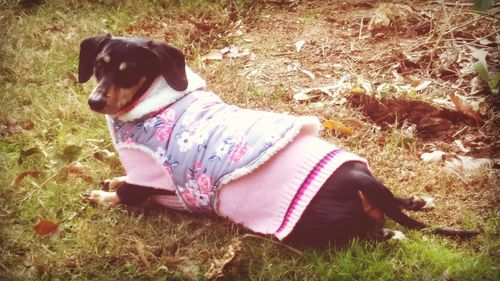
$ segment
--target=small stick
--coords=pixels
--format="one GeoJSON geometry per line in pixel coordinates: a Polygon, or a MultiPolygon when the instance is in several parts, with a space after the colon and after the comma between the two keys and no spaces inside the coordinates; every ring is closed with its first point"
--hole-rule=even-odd
{"type": "Polygon", "coordinates": [[[363,27],[363,23],[364,17],[362,17],[360,23],[360,28],[359,30],[358,39],[361,39],[363,27]]]}
{"type": "Polygon", "coordinates": [[[253,234],[247,234],[243,235],[243,238],[247,238],[247,237],[260,239],[271,242],[275,244],[286,248],[297,254],[301,255],[302,253],[302,252],[292,247],[280,242],[276,241],[263,237],[253,234]]]}

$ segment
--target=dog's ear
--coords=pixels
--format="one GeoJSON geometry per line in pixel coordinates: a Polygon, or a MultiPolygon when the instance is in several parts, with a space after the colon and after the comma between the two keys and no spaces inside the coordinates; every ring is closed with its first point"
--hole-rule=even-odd
{"type": "Polygon", "coordinates": [[[178,91],[182,91],[187,88],[188,84],[185,67],[185,58],[182,52],[174,47],[171,46],[166,43],[162,42],[149,41],[147,44],[147,49],[153,53],[158,59],[160,63],[160,67],[162,74],[169,86],[178,91]]]}
{"type": "Polygon", "coordinates": [[[96,57],[98,53],[102,48],[105,42],[113,37],[109,34],[106,35],[100,35],[87,38],[82,41],[80,45],[79,62],[78,75],[78,79],[80,83],[84,83],[88,81],[91,77],[93,73],[93,69],[96,57]]]}

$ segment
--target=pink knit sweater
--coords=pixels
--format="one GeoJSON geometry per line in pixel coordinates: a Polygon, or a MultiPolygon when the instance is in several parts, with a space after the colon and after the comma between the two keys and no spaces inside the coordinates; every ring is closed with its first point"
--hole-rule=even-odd
{"type": "MultiPolygon", "coordinates": [[[[314,196],[332,173],[341,165],[349,161],[360,161],[366,163],[366,160],[354,154],[344,151],[333,145],[322,140],[315,136],[316,132],[305,127],[287,145],[250,173],[231,180],[219,187],[215,201],[214,211],[219,215],[227,218],[234,222],[242,225],[257,233],[270,234],[281,240],[285,238],[293,229],[314,196]]],[[[176,187],[169,171],[160,164],[155,154],[144,150],[139,147],[117,145],[117,149],[123,166],[126,172],[126,182],[133,184],[176,191],[176,187]]],[[[189,85],[187,90],[183,92],[177,92],[166,85],[156,82],[145,95],[143,101],[127,113],[112,117],[125,121],[129,121],[140,118],[173,102],[182,96],[198,88],[205,86],[205,82],[187,68],[189,85]]],[[[154,201],[167,207],[180,210],[186,209],[182,200],[177,196],[154,196],[154,201]]]]}

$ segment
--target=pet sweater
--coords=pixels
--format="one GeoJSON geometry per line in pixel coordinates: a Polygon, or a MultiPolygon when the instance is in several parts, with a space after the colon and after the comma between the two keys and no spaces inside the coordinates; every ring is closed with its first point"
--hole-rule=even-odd
{"type": "Polygon", "coordinates": [[[183,209],[195,212],[214,213],[241,224],[256,232],[273,235],[281,240],[290,233],[311,200],[333,171],[347,161],[366,161],[356,155],[344,151],[315,137],[320,127],[318,119],[314,117],[297,117],[264,111],[249,110],[226,104],[216,95],[204,90],[205,82],[187,68],[189,85],[185,91],[179,92],[170,88],[162,76],[158,77],[139,102],[114,116],[107,116],[108,124],[114,143],[126,172],[126,181],[132,184],[170,190],[175,192],[178,196],[155,196],[154,200],[162,205],[176,209],[183,209]]]}

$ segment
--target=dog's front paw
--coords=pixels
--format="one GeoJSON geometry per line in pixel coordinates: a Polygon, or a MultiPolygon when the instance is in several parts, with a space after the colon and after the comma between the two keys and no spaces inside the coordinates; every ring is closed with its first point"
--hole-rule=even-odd
{"type": "Polygon", "coordinates": [[[122,177],[116,177],[109,179],[104,180],[100,182],[100,186],[101,190],[107,191],[111,190],[115,190],[118,185],[124,182],[125,182],[125,176],[120,176],[122,177]]]}
{"type": "Polygon", "coordinates": [[[109,206],[114,206],[118,204],[119,203],[119,199],[116,193],[117,192],[111,192],[100,190],[94,190],[90,191],[82,192],[81,195],[84,199],[93,204],[109,206]]]}

